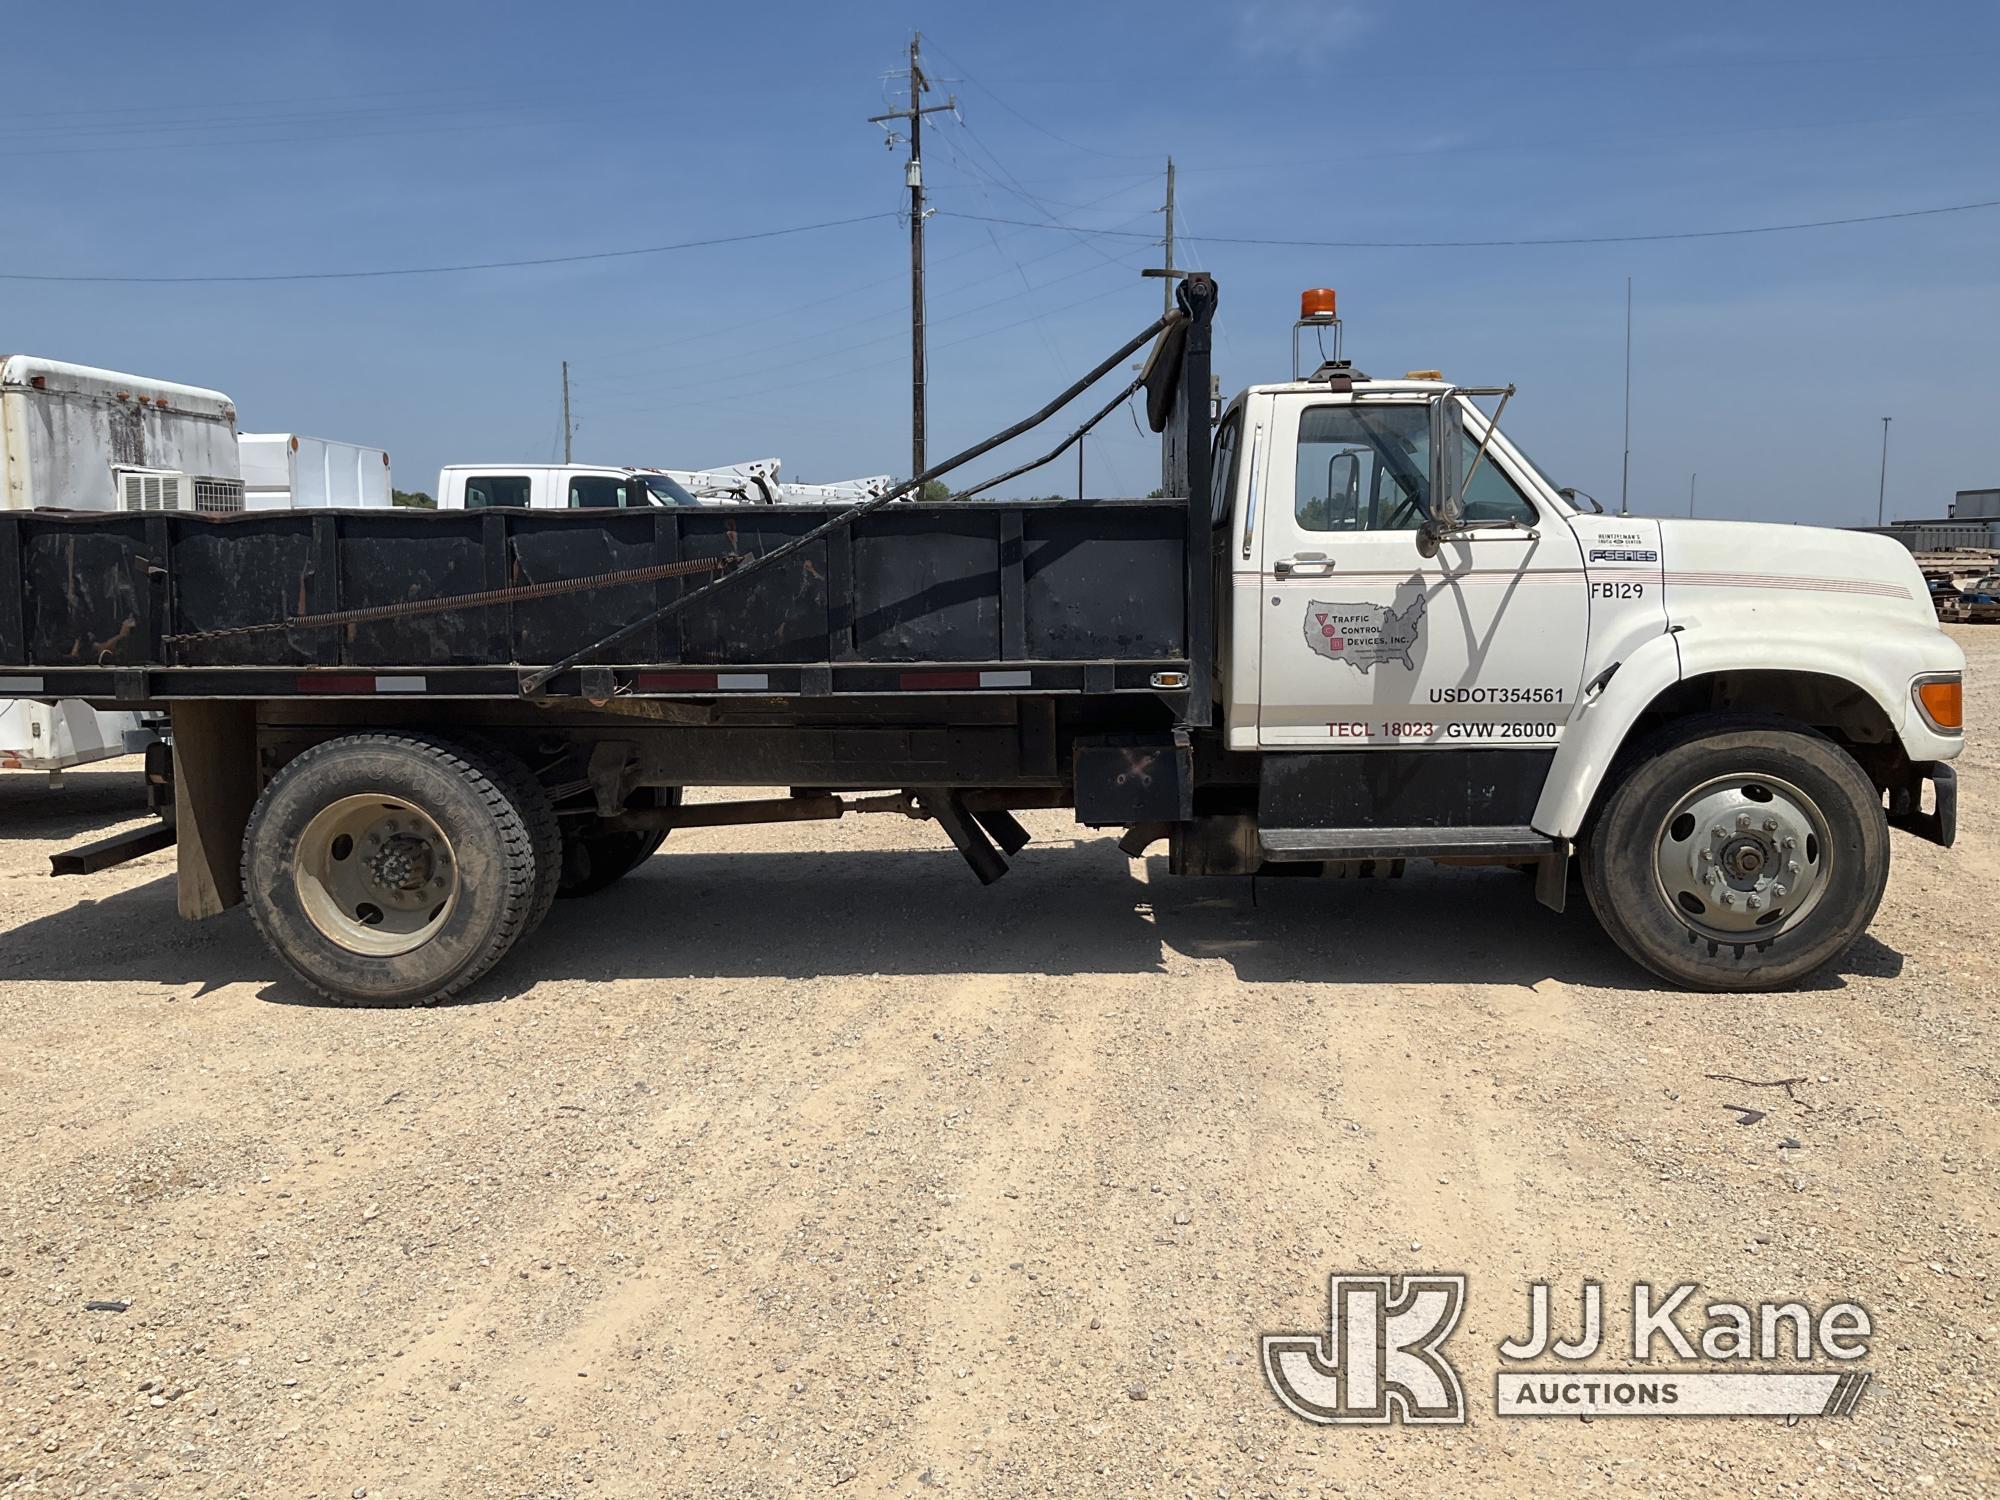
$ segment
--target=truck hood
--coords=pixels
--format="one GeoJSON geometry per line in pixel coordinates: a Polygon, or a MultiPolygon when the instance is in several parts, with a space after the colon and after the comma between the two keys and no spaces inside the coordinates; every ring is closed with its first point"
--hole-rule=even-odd
{"type": "Polygon", "coordinates": [[[1797,604],[1815,602],[1884,612],[1935,627],[1935,617],[1924,580],[1912,554],[1892,538],[1822,527],[1700,520],[1662,520],[1657,522],[1664,583],[1670,608],[1693,591],[1715,599],[1717,590],[1740,597],[1744,591],[1772,602],[1787,598],[1797,604]]]}

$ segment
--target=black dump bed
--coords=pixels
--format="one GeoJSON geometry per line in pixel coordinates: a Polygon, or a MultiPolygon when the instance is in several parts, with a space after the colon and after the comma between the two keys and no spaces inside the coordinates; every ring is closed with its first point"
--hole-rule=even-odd
{"type": "MultiPolygon", "coordinates": [[[[550,665],[713,578],[714,573],[589,586],[547,597],[318,625],[311,617],[402,606],[703,559],[762,555],[827,521],[824,506],[707,509],[266,512],[226,516],[29,512],[0,515],[0,674],[42,674],[51,693],[108,696],[116,669],[145,671],[149,696],[174,697],[183,677],[197,696],[215,692],[213,668],[256,669],[258,696],[287,691],[283,680],[314,672],[432,675],[431,691],[515,692],[517,668],[550,665]],[[291,620],[306,622],[281,631],[226,632],[291,620]]],[[[1082,665],[1187,670],[1186,504],[1176,500],[1064,503],[897,503],[809,544],[797,554],[591,657],[597,666],[757,670],[825,666],[831,691],[865,690],[888,679],[867,667],[1072,668],[1082,665]]]]}
{"type": "Polygon", "coordinates": [[[875,500],[845,512],[801,506],[552,511],[308,511],[237,514],[0,512],[0,697],[73,697],[107,701],[397,693],[452,697],[989,692],[1174,694],[1182,722],[1207,723],[1210,605],[1208,338],[1214,283],[1194,274],[1179,287],[1178,306],[1036,413],[875,500]],[[1144,386],[1149,420],[1168,436],[1173,497],[1155,500],[913,503],[902,495],[1036,427],[1159,335],[1144,372],[1055,450],[1058,454],[1144,386]]]}

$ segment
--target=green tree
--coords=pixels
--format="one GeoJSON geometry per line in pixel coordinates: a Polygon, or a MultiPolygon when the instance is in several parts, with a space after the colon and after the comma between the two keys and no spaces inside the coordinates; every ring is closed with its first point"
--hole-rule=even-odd
{"type": "Polygon", "coordinates": [[[919,492],[918,499],[924,502],[940,502],[952,500],[953,496],[950,486],[941,480],[933,479],[924,483],[919,492]]]}
{"type": "Polygon", "coordinates": [[[436,509],[436,501],[429,493],[418,491],[392,490],[392,503],[398,507],[430,509],[436,509]]]}

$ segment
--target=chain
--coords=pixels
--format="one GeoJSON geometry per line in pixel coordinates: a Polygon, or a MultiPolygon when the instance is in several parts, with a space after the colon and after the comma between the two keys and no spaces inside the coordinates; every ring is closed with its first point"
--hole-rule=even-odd
{"type": "Polygon", "coordinates": [[[616,571],[551,582],[505,587],[466,594],[300,616],[282,621],[169,635],[164,640],[171,645],[195,644],[289,630],[328,628],[550,598],[593,589],[638,584],[720,570],[740,561],[734,555],[710,559],[698,559],[616,571]]]}

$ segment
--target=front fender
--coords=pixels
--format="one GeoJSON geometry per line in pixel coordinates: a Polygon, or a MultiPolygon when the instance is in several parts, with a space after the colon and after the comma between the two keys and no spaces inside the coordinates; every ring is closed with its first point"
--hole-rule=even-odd
{"type": "Polygon", "coordinates": [[[1775,670],[1810,673],[1846,682],[1867,694],[1882,711],[1911,762],[1930,762],[1954,758],[1963,746],[1963,735],[1941,735],[1930,729],[1912,703],[1913,682],[1921,675],[1964,671],[1963,650],[1929,618],[1910,618],[1908,610],[1882,608],[1863,598],[1838,614],[1827,611],[1778,611],[1753,605],[1707,606],[1676,635],[1684,678],[1734,670],[1775,670]]]}
{"type": "Polygon", "coordinates": [[[1775,610],[1723,606],[1647,641],[1622,662],[1598,693],[1584,698],[1568,723],[1533,818],[1535,830],[1556,837],[1575,838],[1612,762],[1639,718],[1663,691],[1680,681],[1731,671],[1792,672],[1821,676],[1852,684],[1877,704],[1911,762],[1936,762],[1957,756],[1964,740],[1932,731],[1912,706],[1911,687],[1918,675],[1964,670],[1964,652],[1934,625],[1870,611],[1838,618],[1816,611],[1789,618],[1775,610]]]}
{"type": "Polygon", "coordinates": [[[1557,838],[1575,837],[1605,775],[1634,722],[1659,695],[1681,679],[1680,660],[1673,633],[1653,636],[1617,664],[1595,692],[1586,692],[1567,723],[1531,823],[1537,831],[1557,838]]]}

